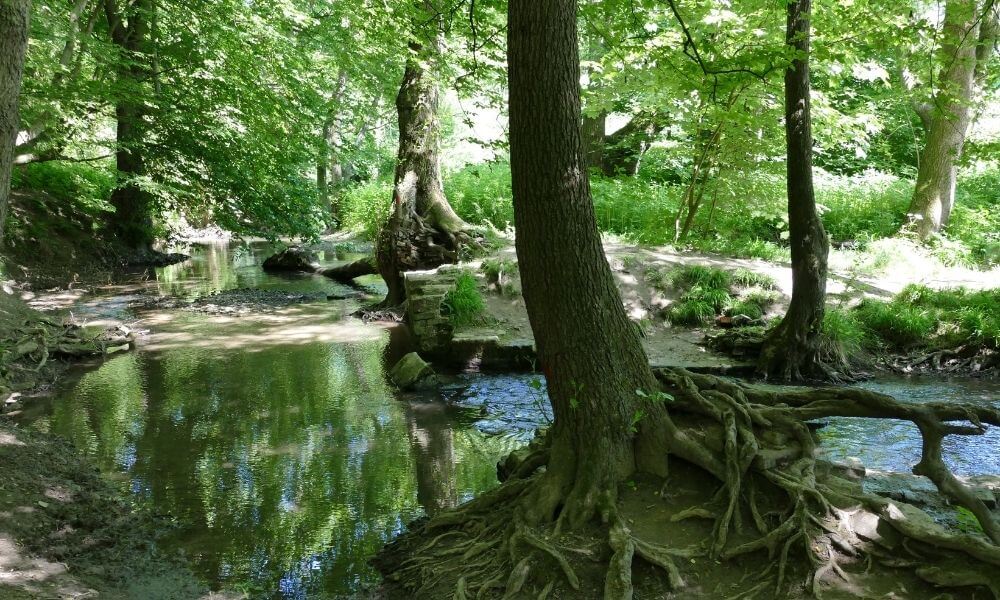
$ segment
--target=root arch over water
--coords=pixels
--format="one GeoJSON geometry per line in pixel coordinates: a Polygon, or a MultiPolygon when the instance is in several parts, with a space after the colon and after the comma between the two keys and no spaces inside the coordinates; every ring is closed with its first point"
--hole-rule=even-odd
{"type": "MultiPolygon", "coordinates": [[[[941,457],[942,440],[948,435],[980,435],[989,425],[1000,426],[1000,410],[986,406],[947,404],[905,404],[883,394],[855,388],[762,389],[676,368],[655,373],[664,390],[675,398],[665,405],[671,429],[668,442],[657,437],[661,461],[673,461],[674,469],[715,481],[715,491],[674,511],[668,521],[702,520],[711,523],[711,535],[698,543],[679,545],[672,539],[653,539],[624,514],[616,485],[608,488],[594,501],[596,518],[589,529],[566,527],[561,515],[577,512],[568,504],[580,500],[567,493],[553,519],[540,518],[535,505],[540,493],[544,495],[550,436],[540,435],[518,459],[510,458],[500,470],[507,480],[499,487],[459,507],[421,523],[387,548],[377,561],[390,589],[405,590],[406,597],[439,597],[446,591],[455,598],[547,598],[557,590],[612,599],[632,598],[637,565],[644,562],[660,572],[666,585],[683,599],[692,562],[708,559],[730,565],[766,552],[769,566],[745,575],[724,598],[780,598],[791,592],[823,598],[835,590],[864,589],[858,581],[877,568],[906,573],[928,589],[985,590],[1000,599],[1000,528],[991,510],[947,468],[941,457]],[[977,534],[949,531],[915,506],[869,494],[830,464],[817,458],[817,443],[808,422],[827,417],[865,417],[909,420],[919,428],[923,441],[922,454],[913,472],[930,478],[946,498],[974,514],[983,531],[977,534]]],[[[667,475],[656,495],[665,503],[688,483],[687,478],[667,475]]],[[[641,430],[636,436],[637,455],[656,448],[641,430]]]]}

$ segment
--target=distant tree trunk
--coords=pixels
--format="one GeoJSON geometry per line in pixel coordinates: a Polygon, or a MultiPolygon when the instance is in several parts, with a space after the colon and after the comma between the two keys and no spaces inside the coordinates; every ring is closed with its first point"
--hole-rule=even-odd
{"type": "Polygon", "coordinates": [[[117,69],[119,93],[115,108],[117,124],[116,151],[116,164],[120,181],[110,197],[116,213],[111,217],[110,230],[113,239],[129,250],[141,254],[151,251],[153,241],[152,204],[150,194],[142,188],[137,180],[145,175],[145,128],[143,122],[146,109],[141,90],[142,82],[149,70],[146,64],[147,58],[148,17],[152,10],[151,0],[141,0],[129,6],[129,13],[121,13],[114,0],[105,0],[105,8],[111,40],[119,49],[121,56],[117,69]]]}
{"type": "Polygon", "coordinates": [[[578,53],[576,39],[576,0],[511,0],[509,7],[508,59],[511,166],[518,263],[526,306],[554,412],[551,459],[530,505],[534,521],[548,521],[561,509],[560,519],[575,527],[587,521],[613,496],[618,484],[636,470],[657,462],[665,464],[663,453],[643,454],[634,436],[637,415],[644,414],[641,429],[656,427],[655,411],[644,405],[635,390],[657,390],[638,332],[628,318],[602,248],[581,149],[578,53]]]}
{"type": "Polygon", "coordinates": [[[816,209],[812,175],[812,148],[809,68],[810,0],[794,0],[788,4],[786,44],[799,55],[785,72],[785,124],[787,147],[787,183],[789,226],[793,279],[793,291],[790,306],[781,323],[769,332],[764,342],[759,367],[763,375],[788,380],[797,380],[817,373],[823,366],[819,357],[819,343],[825,308],[828,239],[816,209]]]}
{"type": "Polygon", "coordinates": [[[338,76],[337,84],[330,101],[330,106],[322,127],[319,156],[317,166],[317,188],[323,205],[330,223],[339,224],[339,213],[336,199],[337,189],[343,180],[343,170],[338,152],[340,137],[337,127],[337,115],[340,109],[340,103],[346,90],[347,74],[345,70],[341,70],[338,76]]]}
{"type": "MultiPolygon", "coordinates": [[[[585,165],[587,169],[603,169],[606,131],[607,112],[602,109],[599,113],[583,114],[581,128],[582,148],[585,165]]],[[[600,61],[606,52],[606,48],[600,36],[592,34],[588,36],[583,34],[583,60],[592,61],[600,61]]],[[[590,68],[581,68],[583,79],[587,80],[586,91],[592,93],[599,89],[600,85],[591,74],[590,68]]],[[[585,0],[593,5],[595,0],[585,0]]],[[[587,27],[581,27],[586,31],[587,27]]]]}
{"type": "Polygon", "coordinates": [[[637,174],[642,157],[662,130],[668,125],[667,115],[647,112],[640,112],[621,128],[605,137],[605,145],[603,156],[602,170],[606,176],[631,175],[637,174]]]}
{"type": "Polygon", "coordinates": [[[0,4],[0,247],[3,246],[5,227],[7,218],[12,168],[16,138],[19,130],[19,100],[24,61],[29,32],[30,8],[30,0],[3,0],[0,4]]]}
{"type": "Polygon", "coordinates": [[[690,231],[701,204],[711,171],[716,161],[719,150],[723,127],[723,123],[718,123],[714,129],[699,129],[695,146],[695,152],[690,180],[686,187],[678,213],[675,219],[675,241],[685,241],[690,231]]]}
{"type": "Polygon", "coordinates": [[[940,52],[943,64],[938,81],[939,88],[932,103],[923,105],[918,111],[926,130],[925,147],[921,153],[916,185],[908,212],[909,223],[904,226],[916,232],[921,239],[927,239],[947,226],[954,203],[957,168],[971,120],[976,89],[977,72],[982,74],[996,40],[996,6],[989,0],[984,5],[976,0],[947,0],[942,31],[943,40],[940,52]]]}
{"type": "Polygon", "coordinates": [[[602,112],[592,116],[584,115],[582,119],[581,132],[583,149],[584,163],[588,169],[603,169],[605,147],[606,143],[605,133],[607,114],[602,112]]]}
{"type": "MultiPolygon", "coordinates": [[[[427,44],[410,43],[411,53],[396,100],[398,115],[399,143],[391,214],[376,243],[376,255],[379,271],[386,283],[388,291],[382,307],[399,306],[405,299],[402,276],[405,271],[431,268],[457,260],[459,247],[470,228],[453,210],[444,194],[440,166],[439,91],[431,73],[426,70],[439,62],[443,42],[436,17],[431,17],[433,24],[418,27],[435,27],[427,44]]],[[[426,21],[428,17],[420,16],[414,21],[426,21]]]]}

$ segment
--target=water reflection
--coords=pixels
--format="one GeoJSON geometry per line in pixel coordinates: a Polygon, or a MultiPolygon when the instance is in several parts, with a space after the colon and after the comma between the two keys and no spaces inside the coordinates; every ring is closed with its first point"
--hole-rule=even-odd
{"type": "MultiPolygon", "coordinates": [[[[825,420],[826,426],[819,430],[822,451],[835,461],[857,456],[868,468],[885,471],[909,472],[920,456],[921,439],[917,428],[909,422],[883,419],[836,418],[825,420]]],[[[505,375],[492,377],[470,378],[467,386],[454,396],[458,402],[473,407],[485,406],[492,417],[476,423],[478,429],[492,433],[515,436],[523,440],[529,439],[533,431],[551,418],[551,410],[544,394],[544,383],[532,385],[536,378],[532,375],[505,375]]],[[[863,383],[862,387],[885,393],[905,402],[975,402],[1000,405],[1000,382],[995,380],[924,378],[885,378],[863,383]]],[[[949,436],[944,443],[944,458],[954,472],[960,475],[1000,474],[1000,428],[990,427],[984,436],[949,436]]]]}
{"type": "MultiPolygon", "coordinates": [[[[294,293],[322,293],[342,295],[348,290],[342,285],[320,275],[300,273],[268,273],[261,268],[263,261],[275,252],[275,245],[268,242],[256,241],[252,242],[220,242],[199,244],[189,248],[190,260],[151,271],[144,270],[128,274],[123,281],[90,286],[80,289],[39,295],[31,300],[39,308],[72,308],[75,315],[83,319],[120,318],[128,315],[130,304],[152,296],[173,296],[187,300],[222,291],[250,288],[264,290],[278,290],[294,293]]],[[[363,255],[344,251],[328,241],[317,247],[317,257],[322,265],[333,265],[358,258],[363,255]]],[[[367,280],[362,284],[376,292],[385,288],[381,283],[367,280]]]]}
{"type": "Polygon", "coordinates": [[[248,587],[261,597],[323,597],[354,592],[377,579],[366,560],[414,517],[459,503],[496,484],[495,463],[511,444],[485,436],[472,426],[479,412],[463,408],[397,400],[385,382],[383,361],[389,334],[371,327],[369,339],[268,346],[256,352],[195,346],[117,356],[58,392],[36,424],[69,437],[110,472],[115,473],[134,496],[157,511],[176,516],[183,526],[165,542],[188,552],[198,573],[212,584],[248,587]]]}
{"type": "MultiPolygon", "coordinates": [[[[857,457],[870,468],[886,471],[908,472],[919,461],[921,449],[921,437],[915,425],[906,421],[875,419],[839,418],[829,420],[829,424],[819,431],[824,450],[834,459],[857,457]]],[[[965,402],[1000,405],[1000,381],[979,379],[882,378],[865,383],[860,386],[911,402],[965,402]]],[[[990,427],[984,436],[949,436],[943,441],[944,460],[956,474],[965,476],[991,474],[1000,474],[1000,428],[990,427]]]]}

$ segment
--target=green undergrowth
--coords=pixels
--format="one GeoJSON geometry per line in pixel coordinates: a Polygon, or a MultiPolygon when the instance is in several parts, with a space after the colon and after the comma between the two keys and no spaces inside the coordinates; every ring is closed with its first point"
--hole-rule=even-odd
{"type": "MultiPolygon", "coordinates": [[[[779,261],[789,261],[786,191],[784,173],[763,171],[733,173],[713,183],[695,219],[690,236],[679,246],[728,256],[779,261]]],[[[903,223],[913,188],[912,181],[875,171],[849,177],[816,170],[817,205],[832,243],[847,243],[861,253],[860,262],[875,263],[884,250],[872,244],[895,236],[903,223]],[[869,246],[876,255],[868,259],[869,246]]],[[[673,171],[675,165],[650,157],[638,176],[609,178],[594,174],[591,181],[596,220],[601,231],[635,244],[675,245],[675,220],[685,190],[683,175],[673,171]]],[[[946,265],[985,266],[1000,264],[1000,219],[995,190],[1000,188],[1000,167],[990,164],[965,170],[958,183],[958,199],[948,231],[927,244],[926,251],[946,265]]],[[[443,187],[456,212],[471,224],[489,224],[502,232],[513,225],[509,163],[501,161],[470,165],[445,175],[443,187]]],[[[345,227],[373,236],[389,209],[392,183],[382,179],[349,188],[341,199],[345,227]]]]}
{"type": "Polygon", "coordinates": [[[741,268],[733,271],[697,265],[667,269],[649,269],[644,276],[648,284],[655,289],[664,292],[672,291],[677,294],[677,300],[666,309],[665,317],[675,325],[695,326],[705,324],[719,315],[725,314],[731,316],[743,315],[753,320],[761,319],[770,307],[780,299],[776,281],[768,275],[741,268]]]}
{"type": "Polygon", "coordinates": [[[825,337],[844,346],[848,354],[855,352],[879,352],[902,353],[948,349],[967,344],[995,350],[1000,346],[1000,289],[972,291],[961,288],[938,290],[919,285],[909,285],[891,300],[865,299],[852,309],[832,308],[827,310],[823,328],[825,337]]]}
{"type": "Polygon", "coordinates": [[[446,294],[443,304],[444,312],[455,327],[461,327],[475,324],[483,315],[485,308],[485,302],[479,289],[476,277],[470,273],[464,271],[456,279],[455,288],[446,294]]]}

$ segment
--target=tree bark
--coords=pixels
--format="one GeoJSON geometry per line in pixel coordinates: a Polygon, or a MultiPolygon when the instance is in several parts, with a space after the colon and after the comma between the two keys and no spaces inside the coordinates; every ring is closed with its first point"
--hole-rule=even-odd
{"type": "Polygon", "coordinates": [[[557,513],[572,525],[581,524],[613,498],[617,484],[639,468],[643,457],[635,444],[633,426],[651,427],[655,422],[636,391],[657,389],[636,329],[629,321],[602,248],[581,149],[576,0],[511,0],[509,7],[508,60],[511,163],[517,254],[525,302],[555,416],[551,432],[552,448],[548,469],[537,487],[530,517],[543,522],[557,513]]]}
{"type": "Polygon", "coordinates": [[[592,116],[582,116],[581,134],[583,147],[584,163],[588,170],[593,168],[603,170],[606,137],[605,133],[607,114],[602,112],[592,116]]]}
{"type": "Polygon", "coordinates": [[[768,333],[762,349],[759,370],[764,375],[792,381],[817,373],[822,367],[819,357],[819,342],[825,307],[827,264],[829,245],[827,236],[816,209],[812,172],[812,138],[811,129],[809,55],[810,0],[794,0],[788,4],[786,43],[796,56],[785,73],[785,124],[787,148],[787,191],[793,282],[792,299],[787,313],[780,324],[768,333]]]}
{"type": "Polygon", "coordinates": [[[320,151],[317,164],[317,187],[321,201],[326,210],[329,221],[334,224],[339,223],[339,212],[336,200],[336,192],[343,179],[343,170],[337,150],[340,144],[340,137],[337,125],[337,115],[340,109],[340,103],[346,90],[347,78],[346,70],[341,70],[338,76],[336,87],[330,100],[328,112],[323,124],[320,145],[320,151]]]}
{"type": "Polygon", "coordinates": [[[921,153],[916,185],[908,212],[908,223],[904,226],[914,231],[923,240],[939,232],[947,225],[954,204],[957,162],[961,157],[969,125],[972,119],[972,105],[976,92],[976,75],[979,68],[978,53],[987,61],[995,40],[995,26],[989,25],[992,20],[995,24],[995,9],[988,1],[984,7],[976,0],[947,0],[942,31],[943,41],[941,49],[943,64],[939,77],[939,88],[932,103],[920,114],[927,133],[925,147],[921,153]],[[982,39],[980,32],[994,38],[989,40],[982,39]]]}
{"type": "Polygon", "coordinates": [[[115,108],[116,120],[116,163],[119,179],[118,184],[111,196],[111,204],[116,208],[109,227],[112,238],[127,250],[142,253],[151,251],[153,241],[152,204],[150,194],[142,189],[138,180],[146,175],[145,158],[145,129],[143,124],[146,108],[141,94],[142,80],[148,71],[147,60],[148,17],[152,10],[151,0],[141,0],[130,6],[130,11],[126,14],[120,11],[114,0],[105,0],[105,9],[111,40],[121,53],[117,69],[119,93],[115,108]]]}
{"type": "Polygon", "coordinates": [[[432,268],[457,260],[462,234],[470,228],[453,210],[444,194],[440,166],[439,90],[430,71],[441,58],[443,40],[438,17],[427,17],[438,13],[422,3],[414,22],[419,29],[433,27],[433,34],[426,35],[427,43],[410,43],[410,55],[396,100],[398,116],[399,142],[392,209],[389,220],[380,233],[376,245],[376,256],[379,270],[389,290],[382,306],[397,306],[405,300],[402,275],[405,271],[432,268]]]}
{"type": "Polygon", "coordinates": [[[646,112],[641,112],[633,117],[626,125],[605,137],[605,147],[603,153],[602,171],[608,176],[629,175],[636,175],[640,165],[642,157],[662,130],[667,126],[669,120],[665,114],[646,112]]]}
{"type": "Polygon", "coordinates": [[[14,149],[19,128],[19,101],[24,62],[29,32],[31,0],[3,0],[0,4],[0,247],[3,246],[5,227],[7,217],[14,149]]]}

